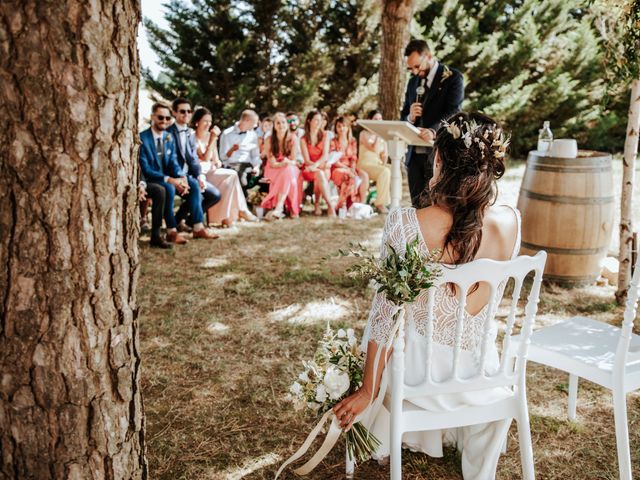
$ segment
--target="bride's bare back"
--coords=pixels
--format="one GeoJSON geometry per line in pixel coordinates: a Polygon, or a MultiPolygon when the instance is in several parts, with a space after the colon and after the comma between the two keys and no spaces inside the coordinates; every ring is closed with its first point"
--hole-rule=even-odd
{"type": "MultiPolygon", "coordinates": [[[[484,216],[482,230],[482,239],[477,253],[474,259],[484,258],[502,261],[511,259],[518,236],[518,221],[514,210],[506,205],[489,207],[484,216]]],[[[438,206],[432,206],[415,211],[422,237],[428,249],[443,249],[446,236],[452,226],[452,215],[445,209],[438,206]]],[[[484,306],[488,303],[490,291],[488,284],[480,284],[478,289],[468,295],[466,309],[469,314],[474,315],[481,311],[484,306]]],[[[450,251],[445,251],[443,257],[442,262],[446,264],[456,263],[450,251]]]]}

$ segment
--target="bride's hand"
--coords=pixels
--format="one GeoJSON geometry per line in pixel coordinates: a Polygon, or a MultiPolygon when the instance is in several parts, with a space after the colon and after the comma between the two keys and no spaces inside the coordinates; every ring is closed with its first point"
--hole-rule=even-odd
{"type": "Polygon", "coordinates": [[[340,427],[345,431],[349,431],[357,416],[363,412],[367,407],[371,399],[371,393],[361,388],[354,393],[337,404],[333,408],[334,413],[338,419],[340,427]]]}

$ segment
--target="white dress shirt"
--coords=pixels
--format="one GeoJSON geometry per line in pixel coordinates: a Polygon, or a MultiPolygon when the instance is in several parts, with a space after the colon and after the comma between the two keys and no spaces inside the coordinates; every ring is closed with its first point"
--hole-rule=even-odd
{"type": "Polygon", "coordinates": [[[221,160],[225,166],[241,163],[249,163],[255,167],[261,165],[261,161],[259,151],[257,133],[252,129],[242,133],[238,127],[238,122],[235,125],[224,130],[220,138],[220,154],[221,160]],[[228,157],[227,154],[234,144],[237,144],[239,148],[228,157]]]}

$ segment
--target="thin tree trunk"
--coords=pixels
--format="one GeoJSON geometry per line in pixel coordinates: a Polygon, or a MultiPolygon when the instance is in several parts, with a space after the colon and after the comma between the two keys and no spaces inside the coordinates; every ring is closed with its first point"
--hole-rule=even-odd
{"type": "Polygon", "coordinates": [[[618,303],[622,304],[626,298],[631,279],[631,267],[633,232],[632,217],[632,203],[635,178],[635,165],[638,149],[638,136],[640,128],[640,79],[636,79],[632,83],[626,140],[624,149],[623,166],[623,175],[621,199],[620,238],[619,263],[618,289],[615,295],[618,303]]]}
{"type": "Polygon", "coordinates": [[[382,0],[382,12],[381,21],[382,25],[381,56],[379,71],[379,106],[384,119],[398,119],[402,105],[402,97],[405,75],[403,51],[409,39],[409,27],[413,12],[413,0],[382,0]]]}
{"type": "Polygon", "coordinates": [[[137,97],[139,78],[136,37],[141,8],[137,0],[0,1],[0,181],[0,479],[146,479],[146,471],[137,312],[135,293],[138,273],[136,194],[137,156],[137,97]]]}

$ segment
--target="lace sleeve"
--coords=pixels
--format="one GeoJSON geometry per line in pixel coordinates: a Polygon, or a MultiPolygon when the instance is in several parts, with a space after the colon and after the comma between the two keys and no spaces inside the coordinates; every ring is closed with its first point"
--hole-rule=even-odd
{"type": "MultiPolygon", "coordinates": [[[[393,325],[393,317],[399,307],[387,300],[385,293],[379,293],[375,292],[365,331],[363,346],[366,350],[366,343],[370,340],[375,341],[379,346],[385,345],[389,338],[393,325]]],[[[386,220],[383,233],[380,258],[384,259],[387,254],[386,243],[391,244],[398,253],[404,253],[406,243],[404,239],[404,232],[402,219],[403,214],[401,209],[395,209],[390,212],[386,220]]],[[[379,285],[375,285],[376,291],[379,285]]]]}

